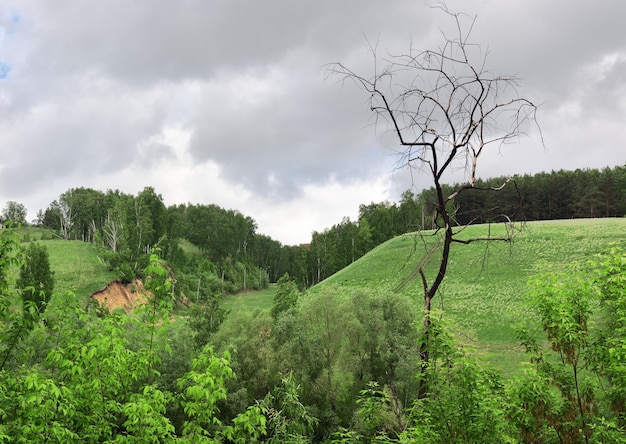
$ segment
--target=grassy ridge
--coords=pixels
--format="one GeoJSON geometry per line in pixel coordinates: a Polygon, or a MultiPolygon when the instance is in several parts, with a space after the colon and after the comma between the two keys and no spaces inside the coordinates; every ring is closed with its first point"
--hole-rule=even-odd
{"type": "MultiPolygon", "coordinates": [[[[559,270],[574,261],[584,262],[614,243],[626,247],[626,219],[591,219],[585,220],[541,221],[524,224],[512,243],[498,242],[478,242],[467,245],[453,244],[448,271],[440,292],[433,301],[433,308],[444,308],[447,321],[451,323],[468,345],[475,345],[477,350],[487,361],[507,375],[524,356],[515,341],[515,326],[529,317],[526,305],[527,283],[531,277],[547,272],[559,270]]],[[[411,298],[421,305],[423,300],[423,292],[419,276],[405,283],[428,248],[438,239],[431,231],[427,236],[407,235],[397,237],[381,245],[365,256],[321,283],[320,288],[334,287],[341,291],[365,286],[386,291],[394,291],[411,298]]],[[[505,234],[503,226],[478,225],[467,228],[461,235],[466,238],[481,236],[505,234]]],[[[439,252],[432,256],[427,271],[432,275],[439,260],[439,252]]]]}
{"type": "MultiPolygon", "coordinates": [[[[55,294],[71,290],[76,294],[82,307],[86,307],[91,294],[101,289],[119,277],[113,272],[109,271],[107,267],[101,263],[98,257],[98,250],[94,245],[80,241],[75,241],[56,239],[50,241],[49,237],[41,241],[43,230],[30,228],[20,228],[17,232],[23,239],[23,246],[33,241],[45,246],[48,252],[50,267],[54,276],[54,289],[51,303],[55,303],[55,294]]],[[[17,279],[19,275],[19,269],[11,269],[12,279],[17,279]]]]}
{"type": "Polygon", "coordinates": [[[102,288],[117,278],[116,274],[110,271],[98,260],[98,250],[94,245],[80,241],[52,240],[42,240],[37,241],[47,248],[51,268],[54,274],[55,283],[54,294],[70,290],[75,292],[82,306],[86,306],[89,296],[94,292],[102,288]]]}

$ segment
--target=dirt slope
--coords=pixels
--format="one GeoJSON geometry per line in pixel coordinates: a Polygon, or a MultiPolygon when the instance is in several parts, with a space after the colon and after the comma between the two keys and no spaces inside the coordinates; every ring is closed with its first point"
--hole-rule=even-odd
{"type": "Polygon", "coordinates": [[[91,298],[97,301],[102,306],[106,306],[110,312],[116,308],[120,307],[125,310],[130,311],[138,305],[146,302],[148,298],[147,291],[144,289],[143,282],[137,279],[134,282],[125,284],[118,280],[113,281],[102,289],[92,294],[91,298]]]}

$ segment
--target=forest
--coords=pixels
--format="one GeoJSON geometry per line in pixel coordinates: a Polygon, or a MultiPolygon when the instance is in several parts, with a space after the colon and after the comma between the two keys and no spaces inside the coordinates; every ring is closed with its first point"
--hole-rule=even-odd
{"type": "MultiPolygon", "coordinates": [[[[346,220],[320,233],[314,233],[310,246],[285,246],[257,232],[252,218],[214,205],[181,205],[166,207],[154,188],[146,188],[135,196],[80,188],[69,190],[39,213],[34,230],[21,237],[9,221],[0,234],[0,442],[418,442],[626,442],[626,292],[626,254],[621,233],[612,233],[618,242],[577,264],[535,275],[530,284],[532,298],[527,309],[537,321],[533,328],[520,328],[515,340],[528,356],[528,363],[506,378],[477,357],[448,318],[434,317],[428,331],[429,365],[424,369],[419,343],[425,343],[418,298],[370,284],[356,288],[324,284],[328,277],[391,238],[436,241],[439,221],[429,208],[431,190],[403,194],[401,202],[361,205],[358,222],[346,220]],[[141,279],[150,295],[149,302],[131,311],[91,308],[72,291],[55,292],[47,251],[36,239],[79,242],[92,245],[102,263],[123,280],[141,279]],[[266,287],[275,281],[272,309],[229,312],[221,306],[225,294],[266,287]],[[420,394],[427,380],[427,396],[420,394]]],[[[521,223],[546,217],[586,218],[624,215],[625,167],[515,177],[502,191],[453,202],[453,217],[482,229],[509,212],[521,223]],[[579,194],[560,194],[556,191],[575,189],[579,194]],[[541,206],[554,212],[539,212],[541,206]]],[[[20,205],[6,205],[3,219],[19,221],[20,205]]],[[[545,242],[553,235],[538,233],[532,243],[545,242]]]]}
{"type": "MultiPolygon", "coordinates": [[[[120,276],[121,281],[131,282],[147,265],[146,253],[157,247],[162,257],[182,272],[202,266],[211,276],[210,282],[224,286],[223,291],[234,294],[244,289],[259,289],[276,282],[286,273],[303,289],[313,286],[353,262],[378,245],[398,235],[436,228],[434,187],[414,194],[410,189],[404,192],[399,202],[379,202],[360,205],[357,221],[346,217],[331,227],[312,233],[310,243],[296,246],[285,245],[257,231],[255,220],[235,210],[225,209],[213,204],[180,204],[167,207],[153,187],[147,187],[135,196],[115,190],[100,191],[87,188],[69,189],[46,208],[38,211],[33,226],[49,229],[57,237],[89,242],[105,248],[103,258],[120,276]],[[202,251],[202,264],[187,264],[180,238],[202,251]]],[[[579,218],[622,217],[626,214],[626,165],[611,168],[568,171],[562,170],[510,178],[499,177],[477,181],[474,189],[460,195],[450,204],[457,225],[503,221],[504,215],[514,221],[550,220],[579,218]],[[481,192],[481,190],[499,186],[508,180],[507,186],[497,192],[481,192]]],[[[0,218],[26,224],[24,207],[16,202],[8,202],[0,218]]],[[[442,185],[449,195],[459,184],[442,185]]]]}

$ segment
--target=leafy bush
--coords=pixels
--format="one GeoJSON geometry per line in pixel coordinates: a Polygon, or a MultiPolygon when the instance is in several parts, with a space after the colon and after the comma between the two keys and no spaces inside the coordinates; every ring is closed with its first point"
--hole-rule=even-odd
{"type": "Polygon", "coordinates": [[[624,400],[626,377],[626,254],[619,249],[613,249],[589,263],[592,269],[575,264],[566,271],[537,277],[532,283],[532,306],[547,337],[550,350],[545,352],[530,330],[525,329],[520,332],[522,343],[530,354],[532,365],[512,387],[511,392],[514,400],[511,421],[518,427],[523,442],[577,442],[581,441],[626,442],[626,412],[624,400]]]}
{"type": "Polygon", "coordinates": [[[29,303],[31,303],[35,311],[31,316],[41,316],[51,298],[54,287],[54,279],[49,260],[48,253],[46,247],[37,243],[30,243],[25,250],[26,259],[20,268],[20,275],[16,285],[22,289],[22,296],[24,303],[24,308],[25,312],[29,311],[29,303]]]}

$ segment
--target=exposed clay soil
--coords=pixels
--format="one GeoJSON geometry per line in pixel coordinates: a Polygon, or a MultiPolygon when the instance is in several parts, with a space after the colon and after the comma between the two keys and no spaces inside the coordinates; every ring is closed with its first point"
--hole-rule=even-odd
{"type": "Polygon", "coordinates": [[[129,312],[138,305],[146,302],[148,298],[148,294],[143,285],[141,280],[136,279],[134,282],[125,284],[117,280],[110,283],[101,290],[92,294],[91,298],[97,301],[102,306],[106,306],[111,313],[116,308],[120,307],[129,312]]]}

